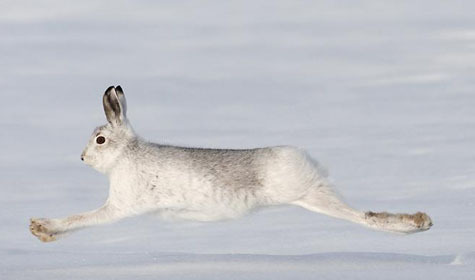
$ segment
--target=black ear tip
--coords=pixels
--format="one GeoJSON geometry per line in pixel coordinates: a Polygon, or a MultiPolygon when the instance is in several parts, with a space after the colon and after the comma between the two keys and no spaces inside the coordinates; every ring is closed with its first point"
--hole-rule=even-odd
{"type": "Polygon", "coordinates": [[[117,92],[118,91],[124,92],[123,91],[120,85],[117,85],[116,88],[117,92]]]}
{"type": "Polygon", "coordinates": [[[113,86],[111,86],[107,88],[105,92],[106,93],[110,91],[116,87],[113,86]]]}

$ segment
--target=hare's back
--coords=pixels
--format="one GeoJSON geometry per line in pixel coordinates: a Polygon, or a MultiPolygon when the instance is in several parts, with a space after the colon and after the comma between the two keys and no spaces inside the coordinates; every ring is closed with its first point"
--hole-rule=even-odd
{"type": "Polygon", "coordinates": [[[214,184],[237,188],[246,187],[258,188],[261,185],[265,171],[266,163],[272,156],[272,148],[246,149],[239,150],[227,149],[212,149],[196,148],[174,147],[162,147],[161,150],[166,153],[168,158],[172,161],[180,161],[180,166],[186,166],[185,171],[207,179],[213,181],[214,184]]]}

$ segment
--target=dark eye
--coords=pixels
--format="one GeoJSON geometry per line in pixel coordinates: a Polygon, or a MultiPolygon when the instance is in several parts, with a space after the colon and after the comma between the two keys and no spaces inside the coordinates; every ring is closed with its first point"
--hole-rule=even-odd
{"type": "Polygon", "coordinates": [[[96,138],[96,142],[97,144],[101,144],[105,143],[105,139],[106,141],[105,137],[101,136],[99,136],[96,138]]]}

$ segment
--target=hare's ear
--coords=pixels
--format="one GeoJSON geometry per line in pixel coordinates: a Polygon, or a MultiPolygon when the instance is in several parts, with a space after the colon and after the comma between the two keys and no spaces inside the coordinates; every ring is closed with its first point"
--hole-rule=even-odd
{"type": "Polygon", "coordinates": [[[119,99],[119,100],[121,107],[122,113],[124,117],[125,118],[126,118],[127,106],[126,99],[123,91],[120,85],[118,85],[115,89],[116,92],[119,99]]]}
{"type": "MultiPolygon", "coordinates": [[[[122,105],[118,94],[114,86],[110,86],[105,92],[103,98],[103,104],[106,117],[109,123],[113,126],[119,126],[123,124],[126,120],[125,110],[122,105]]],[[[123,93],[119,86],[120,91],[123,96],[123,93]]],[[[125,97],[123,97],[124,102],[125,105],[125,97]]]]}

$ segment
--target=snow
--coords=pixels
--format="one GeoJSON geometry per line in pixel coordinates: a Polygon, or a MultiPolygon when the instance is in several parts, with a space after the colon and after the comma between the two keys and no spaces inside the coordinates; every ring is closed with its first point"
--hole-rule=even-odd
{"type": "Polygon", "coordinates": [[[0,279],[290,279],[472,279],[475,275],[475,218],[473,214],[475,194],[475,144],[474,91],[475,4],[465,1],[143,1],[3,1],[0,5],[0,25],[2,64],[0,71],[1,98],[0,210],[0,279]],[[165,221],[149,216],[131,219],[112,225],[84,230],[56,243],[41,243],[28,232],[29,217],[59,217],[99,207],[107,196],[107,179],[78,160],[93,128],[105,122],[100,97],[108,85],[122,85],[128,99],[128,115],[138,134],[155,141],[191,146],[241,148],[287,144],[303,147],[326,167],[340,193],[354,206],[364,210],[402,212],[427,211],[435,223],[429,232],[404,236],[374,231],[291,206],[265,209],[238,220],[207,224],[165,221]]]}

